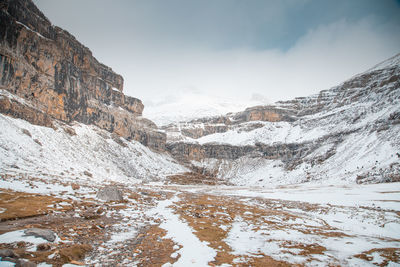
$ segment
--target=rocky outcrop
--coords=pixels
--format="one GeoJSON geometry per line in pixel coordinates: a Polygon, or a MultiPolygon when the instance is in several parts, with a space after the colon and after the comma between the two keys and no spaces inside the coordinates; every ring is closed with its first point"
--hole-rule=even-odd
{"type": "Polygon", "coordinates": [[[236,123],[240,123],[252,121],[261,121],[274,122],[285,121],[292,122],[297,118],[295,117],[297,112],[295,110],[285,109],[273,106],[254,106],[256,107],[251,107],[242,112],[240,112],[234,115],[233,118],[236,123]]]}
{"type": "Polygon", "coordinates": [[[34,228],[30,228],[23,231],[26,236],[32,236],[44,239],[48,241],[49,242],[54,242],[56,239],[56,235],[53,231],[48,229],[34,228]]]}
{"type": "Polygon", "coordinates": [[[202,118],[190,121],[171,124],[163,127],[168,136],[168,142],[179,142],[187,138],[198,139],[205,136],[217,133],[223,133],[230,130],[241,131],[250,131],[265,126],[262,123],[258,124],[253,122],[286,122],[293,123],[307,116],[331,110],[355,103],[363,103],[376,102],[380,98],[384,97],[387,104],[394,105],[396,101],[400,101],[396,90],[400,87],[399,62],[400,55],[397,55],[391,59],[395,61],[395,63],[385,66],[381,64],[370,70],[360,74],[329,90],[322,90],[317,94],[305,97],[298,97],[294,99],[286,101],[279,101],[272,105],[250,107],[241,112],[228,114],[224,116],[220,116],[207,118],[202,118]]]}
{"type": "Polygon", "coordinates": [[[108,186],[104,188],[103,188],[97,193],[96,197],[102,200],[107,202],[110,201],[115,201],[120,202],[118,201],[123,201],[123,195],[122,193],[117,187],[113,186],[108,186]]]}
{"type": "MultiPolygon", "coordinates": [[[[2,22],[0,26],[0,87],[27,101],[41,113],[48,116],[39,115],[29,121],[34,123],[49,126],[48,117],[68,123],[74,121],[91,124],[115,133],[127,139],[133,139],[141,142],[146,145],[156,149],[163,149],[166,138],[164,134],[158,131],[154,123],[141,118],[144,106],[140,100],[123,94],[123,78],[95,59],[89,49],[80,43],[68,32],[51,24],[49,20],[44,16],[30,0],[9,0],[1,2],[0,18],[2,22]]],[[[13,101],[2,100],[8,105],[2,108],[3,113],[22,118],[26,117],[25,107],[16,107],[16,103],[9,104],[13,101]]]]}
{"type": "Polygon", "coordinates": [[[290,109],[271,106],[257,106],[248,108],[244,111],[232,114],[232,113],[226,115],[207,118],[202,118],[186,122],[180,122],[167,125],[161,128],[169,134],[168,141],[180,141],[188,137],[188,138],[197,139],[207,135],[226,132],[230,130],[240,128],[241,131],[250,131],[263,126],[263,124],[251,123],[253,124],[243,124],[247,122],[255,122],[259,121],[264,122],[276,122],[283,121],[292,122],[297,119],[296,115],[297,111],[290,109]]]}
{"type": "Polygon", "coordinates": [[[29,105],[25,104],[25,105],[21,103],[21,99],[16,100],[16,98],[12,96],[9,92],[0,90],[0,113],[16,118],[23,119],[33,124],[49,127],[54,127],[52,118],[47,114],[29,105]]]}
{"type": "MultiPolygon", "coordinates": [[[[307,97],[300,97],[287,101],[279,101],[275,105],[285,108],[296,110],[299,117],[317,113],[323,111],[330,110],[354,103],[359,102],[375,102],[380,100],[380,98],[384,97],[388,104],[392,104],[400,98],[396,91],[400,86],[399,64],[398,62],[387,66],[382,65],[358,75],[346,81],[339,85],[328,90],[322,90],[317,94],[307,97]]],[[[400,53],[392,58],[393,59],[399,61],[400,53]]]]}
{"type": "Polygon", "coordinates": [[[235,146],[220,144],[206,144],[202,145],[193,143],[175,142],[173,143],[168,143],[166,148],[174,157],[178,159],[182,162],[189,162],[193,160],[199,161],[205,158],[224,159],[229,159],[233,160],[245,155],[252,153],[257,152],[256,147],[252,146],[235,146]]]}
{"type": "Polygon", "coordinates": [[[342,140],[341,136],[351,133],[349,132],[343,132],[336,134],[322,137],[312,142],[294,143],[278,143],[273,145],[269,145],[261,143],[257,143],[253,145],[238,146],[226,144],[212,143],[208,143],[201,145],[196,143],[174,142],[168,143],[166,147],[175,158],[190,165],[194,161],[201,161],[205,159],[228,160],[233,161],[245,156],[248,157],[269,159],[270,160],[276,160],[278,159],[284,163],[286,169],[293,169],[298,165],[306,161],[313,165],[320,163],[330,157],[335,152],[334,147],[321,156],[306,159],[308,155],[312,154],[316,150],[323,145],[340,143],[342,140]]]}

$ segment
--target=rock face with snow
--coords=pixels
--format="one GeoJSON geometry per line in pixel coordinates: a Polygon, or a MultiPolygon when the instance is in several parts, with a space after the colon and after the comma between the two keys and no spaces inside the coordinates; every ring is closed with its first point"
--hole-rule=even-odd
{"type": "Polygon", "coordinates": [[[178,159],[208,174],[213,174],[237,184],[263,185],[270,183],[293,183],[317,180],[335,179],[348,182],[387,182],[400,180],[399,149],[400,151],[400,63],[400,54],[352,78],[338,86],[308,97],[302,97],[289,101],[278,102],[274,105],[251,107],[242,112],[228,114],[224,116],[206,118],[172,124],[164,127],[168,135],[167,149],[178,159]]]}
{"type": "Polygon", "coordinates": [[[164,149],[165,135],[157,130],[155,124],[141,117],[144,106],[140,100],[123,94],[123,78],[108,67],[98,62],[93,56],[90,50],[77,41],[73,36],[63,29],[52,25],[48,19],[36,7],[31,0],[5,0],[0,7],[0,71],[1,75],[0,88],[25,100],[25,102],[19,102],[3,93],[1,99],[1,112],[18,118],[22,118],[38,125],[51,126],[51,118],[67,122],[77,121],[87,124],[93,124],[128,139],[134,139],[150,147],[160,150],[164,149]]]}
{"type": "Polygon", "coordinates": [[[110,181],[124,183],[158,180],[172,174],[189,171],[180,165],[166,153],[154,151],[134,140],[128,141],[96,126],[77,123],[66,125],[55,120],[55,128],[46,127],[32,124],[25,120],[13,118],[0,113],[0,173],[8,173],[27,176],[44,177],[49,180],[60,179],[76,184],[81,184],[88,181],[102,183],[110,181]]]}
{"type": "Polygon", "coordinates": [[[123,200],[123,196],[120,190],[116,187],[112,186],[108,186],[100,190],[97,194],[97,198],[98,198],[105,201],[121,201],[123,200]]]}

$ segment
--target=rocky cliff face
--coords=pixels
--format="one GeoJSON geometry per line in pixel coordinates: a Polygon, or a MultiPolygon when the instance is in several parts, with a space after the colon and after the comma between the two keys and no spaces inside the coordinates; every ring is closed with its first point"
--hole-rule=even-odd
{"type": "Polygon", "coordinates": [[[201,118],[185,122],[179,122],[170,124],[162,127],[169,135],[169,140],[174,141],[184,140],[186,137],[194,139],[200,138],[204,136],[216,133],[223,133],[236,128],[240,127],[242,131],[250,131],[263,126],[263,124],[257,123],[248,124],[244,128],[242,124],[246,122],[275,122],[284,121],[291,122],[297,120],[296,111],[289,108],[269,105],[271,106],[257,106],[248,108],[241,112],[228,114],[225,116],[221,116],[206,118],[201,118]]]}
{"type": "Polygon", "coordinates": [[[393,181],[400,180],[400,164],[398,163],[400,147],[400,122],[398,118],[400,113],[400,54],[377,66],[352,78],[338,86],[308,97],[302,97],[289,101],[278,102],[274,105],[253,107],[241,112],[219,117],[198,119],[193,121],[168,125],[164,128],[168,135],[167,149],[179,160],[193,166],[207,174],[212,174],[235,183],[244,184],[287,183],[326,179],[333,177],[342,180],[362,182],[393,181]]]}
{"type": "Polygon", "coordinates": [[[6,90],[10,93],[23,99],[24,103],[16,101],[3,93],[2,98],[1,112],[20,118],[27,118],[26,114],[28,109],[34,109],[36,114],[43,114],[29,119],[30,122],[41,125],[49,125],[49,118],[67,122],[77,121],[87,124],[93,124],[101,128],[119,135],[129,140],[134,139],[150,147],[162,150],[165,144],[166,135],[158,131],[154,123],[141,117],[144,106],[140,100],[123,94],[123,78],[108,67],[98,62],[93,56],[90,50],[77,41],[73,36],[61,28],[53,26],[50,22],[30,0],[9,0],[1,2],[0,19],[0,89],[6,90]]]}

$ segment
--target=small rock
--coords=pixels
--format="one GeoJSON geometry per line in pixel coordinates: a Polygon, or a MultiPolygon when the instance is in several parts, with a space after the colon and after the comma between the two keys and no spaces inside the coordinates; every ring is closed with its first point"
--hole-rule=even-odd
{"type": "Polygon", "coordinates": [[[64,126],[66,127],[63,128],[65,132],[71,136],[73,136],[77,135],[75,130],[71,127],[64,126]]]}
{"type": "Polygon", "coordinates": [[[90,209],[86,211],[80,213],[79,215],[85,219],[89,220],[94,219],[96,219],[100,217],[100,216],[96,211],[95,209],[90,209]]]}
{"type": "Polygon", "coordinates": [[[91,246],[87,244],[73,244],[73,245],[61,249],[59,253],[62,260],[66,262],[77,261],[84,259],[85,254],[93,249],[92,248],[91,246]]]}
{"type": "Polygon", "coordinates": [[[26,242],[22,241],[18,241],[20,242],[16,242],[18,243],[16,244],[18,248],[25,248],[27,246],[26,242]]]}
{"type": "Polygon", "coordinates": [[[51,248],[50,244],[46,243],[42,243],[42,244],[37,245],[37,251],[46,251],[51,249],[51,248]]]}
{"type": "Polygon", "coordinates": [[[104,212],[103,207],[102,209],[101,207],[97,209],[96,213],[100,215],[101,214],[104,212]]]}
{"type": "Polygon", "coordinates": [[[73,183],[72,185],[71,183],[71,188],[74,190],[79,190],[80,188],[81,187],[77,184],[73,183]]]}
{"type": "Polygon", "coordinates": [[[20,169],[19,166],[18,166],[14,164],[13,164],[9,167],[16,169],[20,169]]]}
{"type": "Polygon", "coordinates": [[[25,235],[30,236],[39,237],[44,239],[50,242],[53,242],[56,238],[56,236],[54,232],[50,230],[46,229],[32,228],[31,229],[27,229],[24,231],[25,235]]]}
{"type": "Polygon", "coordinates": [[[90,173],[90,172],[85,170],[83,173],[85,173],[83,174],[89,177],[93,177],[92,173],[90,173]]]}
{"type": "Polygon", "coordinates": [[[84,262],[81,262],[73,260],[69,263],[72,264],[82,266],[86,265],[85,264],[84,262]]]}
{"type": "Polygon", "coordinates": [[[97,198],[98,198],[105,201],[121,201],[123,200],[123,196],[121,192],[117,187],[113,186],[107,186],[99,191],[97,194],[97,198]]]}
{"type": "Polygon", "coordinates": [[[34,140],[38,145],[42,146],[42,144],[38,139],[34,139],[34,140]]]}
{"type": "Polygon", "coordinates": [[[35,267],[38,266],[34,263],[27,260],[22,260],[22,259],[18,261],[15,266],[18,267],[35,267]]]}
{"type": "Polygon", "coordinates": [[[31,132],[30,134],[29,130],[23,128],[22,131],[22,133],[26,134],[27,136],[32,137],[31,132]]]}
{"type": "Polygon", "coordinates": [[[13,257],[18,257],[13,250],[9,249],[0,249],[0,257],[3,258],[8,257],[15,258],[13,257]]]}

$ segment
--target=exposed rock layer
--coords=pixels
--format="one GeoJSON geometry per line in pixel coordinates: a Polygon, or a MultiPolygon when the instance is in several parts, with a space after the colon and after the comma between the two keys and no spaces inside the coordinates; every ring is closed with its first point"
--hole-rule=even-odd
{"type": "MultiPolygon", "coordinates": [[[[28,121],[36,124],[49,126],[48,117],[67,122],[77,121],[87,124],[93,124],[126,138],[137,140],[153,148],[164,149],[165,135],[157,131],[154,123],[141,117],[144,106],[140,100],[123,94],[123,78],[108,67],[98,62],[93,56],[90,50],[77,41],[73,36],[63,29],[52,25],[30,0],[8,0],[2,2],[0,13],[1,24],[0,29],[0,89],[4,89],[24,99],[34,106],[39,112],[47,115],[38,115],[28,121]]],[[[26,107],[17,107],[18,103],[3,99],[2,112],[20,118],[26,118],[26,107]]]]}
{"type": "Polygon", "coordinates": [[[278,102],[274,105],[251,107],[242,112],[172,124],[163,128],[168,132],[167,148],[174,157],[202,172],[246,184],[242,178],[253,173],[253,182],[258,183],[257,177],[267,176],[276,182],[278,177],[286,178],[291,175],[292,181],[300,182],[312,179],[326,179],[329,175],[358,182],[377,182],[398,181],[400,165],[395,162],[400,156],[397,152],[400,147],[399,123],[400,119],[400,54],[358,75],[331,89],[322,91],[315,95],[278,102]]]}

